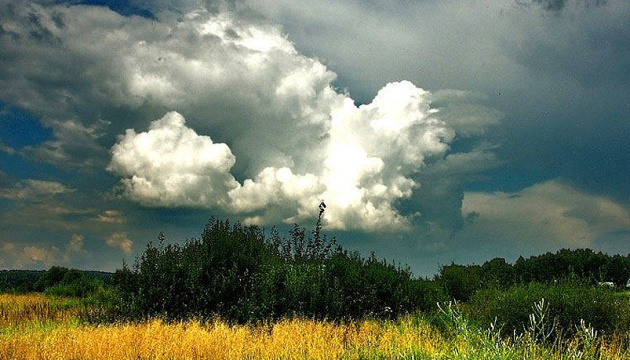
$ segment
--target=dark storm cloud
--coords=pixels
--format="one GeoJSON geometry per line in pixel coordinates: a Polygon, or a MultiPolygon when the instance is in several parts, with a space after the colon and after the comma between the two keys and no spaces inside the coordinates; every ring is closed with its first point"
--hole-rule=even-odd
{"type": "Polygon", "coordinates": [[[630,5],[624,1],[479,1],[297,2],[288,0],[208,1],[91,1],[71,1],[7,2],[0,5],[0,101],[34,119],[40,137],[22,145],[1,133],[0,160],[13,166],[4,169],[0,222],[12,235],[0,238],[0,246],[11,256],[0,259],[0,266],[21,265],[86,262],[95,251],[104,254],[99,263],[109,267],[155,237],[153,229],[165,230],[172,238],[197,236],[209,211],[263,224],[313,220],[323,195],[327,201],[326,226],[340,231],[355,248],[408,262],[417,272],[432,273],[439,263],[482,261],[495,256],[516,256],[563,247],[594,246],[620,250],[630,227],[628,208],[630,188],[625,178],[630,160],[625,144],[629,131],[630,5]],[[45,239],[44,232],[55,233],[55,240],[45,239]],[[45,203],[32,200],[35,195],[46,198],[45,203]]]}

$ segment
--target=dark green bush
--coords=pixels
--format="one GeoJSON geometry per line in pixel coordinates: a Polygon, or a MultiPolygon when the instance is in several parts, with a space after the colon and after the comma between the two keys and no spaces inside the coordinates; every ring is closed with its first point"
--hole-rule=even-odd
{"type": "Polygon", "coordinates": [[[79,297],[86,297],[103,288],[104,284],[101,280],[88,276],[85,272],[75,269],[70,269],[63,267],[53,266],[39,277],[32,287],[35,291],[43,292],[48,295],[79,297]]]}
{"type": "Polygon", "coordinates": [[[0,270],[0,292],[5,293],[11,293],[22,294],[36,291],[34,286],[44,273],[43,271],[25,270],[0,270]]]}
{"type": "Polygon", "coordinates": [[[42,275],[35,283],[34,288],[38,291],[42,292],[48,288],[52,287],[58,284],[63,280],[65,275],[69,270],[69,269],[63,267],[53,266],[42,275]]]}
{"type": "Polygon", "coordinates": [[[173,319],[221,317],[238,323],[296,315],[322,319],[351,319],[365,317],[391,317],[420,308],[431,308],[430,302],[441,296],[440,291],[424,282],[414,280],[409,271],[373,257],[365,259],[355,253],[348,253],[320,233],[320,222],[310,234],[296,225],[290,230],[288,238],[283,238],[273,229],[270,238],[257,226],[230,225],[229,221],[211,220],[205,228],[201,238],[188,241],[182,245],[166,244],[162,234],[157,246],[150,244],[131,270],[126,265],[114,275],[118,303],[112,307],[122,315],[137,318],[157,316],[173,319]]]}
{"type": "Polygon", "coordinates": [[[516,285],[505,291],[496,289],[482,290],[478,291],[464,307],[466,315],[483,327],[488,327],[491,323],[496,321],[496,325],[502,326],[504,334],[521,333],[527,325],[535,303],[544,298],[548,304],[549,321],[557,320],[558,331],[567,336],[572,336],[577,325],[583,320],[601,333],[611,333],[615,331],[630,331],[630,305],[626,294],[620,293],[608,288],[589,285],[573,281],[563,281],[556,284],[543,284],[534,282],[527,284],[516,285]]]}
{"type": "Polygon", "coordinates": [[[468,301],[470,298],[477,290],[482,288],[482,282],[480,274],[482,269],[478,266],[466,266],[454,264],[440,267],[439,281],[444,288],[450,299],[457,301],[468,301]]]}
{"type": "Polygon", "coordinates": [[[438,304],[446,302],[450,299],[441,284],[435,281],[431,281],[422,279],[415,279],[410,285],[410,295],[414,300],[415,309],[427,313],[438,311],[438,304]]]}

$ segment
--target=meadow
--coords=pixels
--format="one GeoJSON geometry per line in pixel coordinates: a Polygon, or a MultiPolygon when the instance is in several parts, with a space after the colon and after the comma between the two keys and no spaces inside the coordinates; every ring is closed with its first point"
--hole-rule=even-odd
{"type": "Polygon", "coordinates": [[[630,334],[602,337],[585,324],[571,340],[540,342],[541,328],[533,327],[517,335],[503,336],[499,329],[483,329],[470,323],[454,304],[445,304],[434,317],[419,314],[402,316],[394,320],[379,320],[373,319],[343,322],[297,318],[289,318],[253,324],[233,324],[217,319],[210,321],[187,320],[183,321],[167,321],[156,319],[110,323],[90,323],[89,309],[78,300],[33,294],[21,295],[0,295],[0,359],[282,359],[556,359],[626,359],[630,357],[627,347],[630,334]]]}
{"type": "Polygon", "coordinates": [[[262,228],[211,219],[200,238],[180,243],[167,243],[162,233],[156,245],[150,243],[131,268],[125,264],[112,275],[55,267],[41,273],[5,272],[0,278],[0,320],[0,359],[397,359],[630,359],[630,293],[625,285],[630,275],[630,257],[598,253],[588,250],[565,250],[517,260],[513,265],[500,258],[479,265],[445,265],[433,279],[414,277],[409,270],[387,261],[348,252],[320,233],[321,223],[310,233],[296,225],[286,237],[273,230],[267,235],[262,228]],[[613,286],[598,285],[605,280],[613,286]]]}

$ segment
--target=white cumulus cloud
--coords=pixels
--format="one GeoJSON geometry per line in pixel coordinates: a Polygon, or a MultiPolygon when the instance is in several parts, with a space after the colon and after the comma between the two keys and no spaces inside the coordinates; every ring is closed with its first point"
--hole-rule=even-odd
{"type": "Polygon", "coordinates": [[[350,101],[346,101],[345,108],[332,116],[330,143],[324,164],[323,179],[326,185],[325,198],[330,200],[329,222],[332,227],[343,229],[392,229],[408,227],[409,218],[401,216],[395,206],[396,201],[410,197],[414,189],[420,185],[413,178],[429,158],[443,156],[449,147],[448,143],[453,140],[454,132],[434,116],[434,112],[430,107],[429,93],[406,81],[389,84],[379,91],[372,103],[356,107],[350,101]]]}
{"type": "MultiPolygon", "coordinates": [[[[318,153],[319,162],[311,162],[308,172],[298,172],[302,164],[280,167],[266,166],[256,176],[239,183],[230,172],[237,159],[226,144],[214,144],[210,137],[198,134],[186,125],[184,118],[175,111],[151,123],[148,132],[137,133],[130,128],[111,149],[112,157],[108,170],[122,177],[121,184],[124,196],[145,206],[179,206],[216,208],[224,211],[246,215],[249,222],[266,223],[277,221],[291,222],[315,216],[320,198],[326,199],[329,206],[325,224],[332,229],[389,230],[408,228],[411,217],[401,215],[396,206],[397,201],[410,197],[419,184],[414,178],[427,162],[443,158],[455,134],[445,123],[434,116],[436,112],[430,108],[430,94],[407,81],[390,83],[379,92],[372,103],[357,107],[349,97],[325,117],[329,119],[328,131],[313,151],[318,153]]],[[[264,146],[257,151],[266,151],[264,146]]]]}
{"type": "Polygon", "coordinates": [[[177,112],[170,112],[160,119],[152,122],[147,132],[137,133],[132,129],[127,130],[125,134],[111,149],[112,159],[107,169],[123,178],[121,184],[125,196],[146,206],[195,206],[202,207],[223,205],[227,200],[226,193],[238,185],[229,172],[235,161],[234,156],[226,144],[214,144],[210,137],[198,135],[195,131],[185,126],[185,119],[177,112]]]}

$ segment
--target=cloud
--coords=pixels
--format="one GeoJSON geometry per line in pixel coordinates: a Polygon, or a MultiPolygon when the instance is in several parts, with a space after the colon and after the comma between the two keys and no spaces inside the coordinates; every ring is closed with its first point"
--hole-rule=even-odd
{"type": "Polygon", "coordinates": [[[53,245],[49,245],[38,243],[33,243],[25,245],[7,241],[0,243],[0,266],[7,268],[48,268],[51,266],[66,266],[73,261],[89,258],[91,255],[84,247],[84,236],[80,234],[72,234],[63,249],[53,245]]]}
{"type": "Polygon", "coordinates": [[[72,234],[68,243],[66,246],[66,251],[70,253],[85,253],[84,246],[84,236],[79,234],[72,234]]]}
{"type": "Polygon", "coordinates": [[[286,167],[280,168],[269,167],[264,169],[253,179],[247,179],[237,187],[229,192],[230,204],[228,210],[233,213],[250,214],[245,220],[250,223],[261,224],[270,223],[274,221],[296,222],[300,219],[313,216],[319,200],[324,189],[324,185],[319,177],[313,174],[294,174],[291,169],[286,167]]]}
{"type": "Polygon", "coordinates": [[[293,222],[315,217],[320,199],[324,197],[329,205],[326,225],[332,229],[390,230],[408,228],[415,214],[401,214],[398,202],[409,198],[421,185],[417,178],[424,167],[447,155],[455,138],[477,136],[500,118],[497,112],[476,103],[473,93],[452,91],[433,94],[407,81],[388,83],[369,102],[357,107],[350,95],[333,87],[337,75],[319,60],[302,55],[279,26],[239,11],[209,11],[182,3],[177,7],[185,11],[176,16],[165,11],[158,12],[155,19],[122,16],[105,8],[11,2],[11,16],[4,15],[2,48],[14,58],[24,58],[36,62],[27,67],[13,61],[0,69],[4,74],[0,97],[41,117],[45,125],[53,129],[53,138],[23,151],[28,159],[44,161],[59,167],[103,167],[121,178],[119,192],[126,198],[147,207],[187,207],[213,209],[242,216],[256,223],[293,222]]]}
{"type": "Polygon", "coordinates": [[[0,245],[0,264],[3,268],[7,268],[12,265],[7,265],[9,258],[14,259],[15,257],[13,256],[14,250],[16,246],[14,243],[8,242],[1,242],[0,245]]]}
{"type": "Polygon", "coordinates": [[[49,125],[53,130],[54,136],[54,140],[48,140],[37,146],[26,146],[20,151],[26,158],[36,162],[45,162],[60,168],[82,168],[101,165],[100,152],[104,150],[97,142],[97,139],[103,135],[102,128],[105,124],[104,122],[93,124],[87,127],[75,120],[67,120],[63,121],[51,120],[49,125]]]}
{"type": "MultiPolygon", "coordinates": [[[[458,191],[451,190],[452,182],[446,177],[447,186],[441,182],[430,184],[429,194],[419,196],[418,201],[431,204],[431,208],[415,207],[423,211],[423,216],[416,220],[411,235],[396,241],[397,248],[390,251],[400,260],[408,263],[421,274],[431,276],[439,270],[438,266],[453,263],[472,263],[479,264],[496,257],[502,257],[515,262],[519,256],[525,257],[565,249],[588,248],[613,254],[626,254],[630,231],[630,207],[604,196],[585,192],[560,179],[541,182],[517,191],[505,192],[461,191],[461,198],[457,199],[458,191]],[[458,217],[462,220],[458,225],[452,223],[458,217]],[[459,210],[460,216],[453,215],[452,210],[459,210]],[[456,202],[460,205],[449,205],[456,202]]],[[[387,251],[385,244],[375,239],[369,246],[381,245],[383,253],[387,251]]]]}
{"type": "Polygon", "coordinates": [[[130,128],[111,149],[112,159],[107,169],[121,178],[122,195],[145,206],[213,208],[239,214],[249,214],[248,222],[269,223],[276,221],[292,222],[316,216],[318,203],[321,198],[327,199],[329,206],[325,224],[331,229],[376,230],[398,231],[409,227],[412,216],[402,216],[396,207],[396,201],[410,197],[420,184],[414,179],[423,167],[439,160],[446,154],[456,133],[437,117],[439,111],[431,108],[431,94],[406,81],[387,84],[370,103],[356,107],[348,96],[338,108],[330,104],[331,113],[322,117],[329,120],[325,127],[329,129],[313,152],[317,152],[318,162],[310,161],[310,172],[298,173],[303,164],[294,162],[292,167],[266,167],[253,178],[239,183],[231,173],[232,168],[238,160],[227,145],[214,143],[209,136],[200,135],[187,126],[184,117],[174,111],[152,122],[147,132],[137,133],[130,128]]]}
{"type": "Polygon", "coordinates": [[[437,116],[456,132],[458,136],[466,138],[478,136],[484,134],[489,128],[500,124],[501,119],[505,118],[505,114],[499,110],[482,105],[479,102],[487,100],[487,96],[480,94],[467,91],[457,90],[441,90],[434,93],[431,97],[433,106],[440,111],[437,116]]]}
{"type": "Polygon", "coordinates": [[[15,149],[12,148],[8,146],[1,141],[0,142],[0,152],[2,152],[9,155],[13,155],[16,153],[15,149]]]}
{"type": "MultiPolygon", "coordinates": [[[[142,218],[137,206],[156,208],[149,214],[163,214],[169,208],[189,208],[223,214],[257,224],[308,223],[317,217],[317,206],[323,197],[328,205],[324,222],[328,229],[368,232],[413,232],[414,225],[450,233],[461,221],[462,183],[496,163],[491,145],[481,151],[474,142],[501,119],[502,113],[481,104],[487,100],[473,90],[427,91],[425,79],[449,75],[450,71],[426,67],[433,50],[412,50],[428,41],[429,33],[419,39],[410,31],[395,35],[402,18],[386,20],[389,31],[379,26],[362,27],[364,11],[357,11],[357,27],[348,29],[357,38],[342,43],[357,68],[340,76],[358,72],[369,75],[372,88],[351,87],[358,97],[336,87],[343,83],[331,69],[335,61],[305,56],[295,36],[247,11],[209,11],[189,2],[178,4],[179,14],[168,13],[163,6],[152,19],[125,17],[101,7],[37,4],[9,0],[13,13],[0,8],[4,32],[0,40],[4,56],[0,61],[0,98],[38,117],[54,134],[43,142],[16,151],[28,161],[49,164],[61,169],[77,168],[99,181],[72,182],[75,196],[89,188],[91,196],[100,196],[111,183],[101,181],[103,167],[120,180],[116,191],[132,204],[109,198],[104,205],[89,205],[90,213],[76,214],[77,204],[61,203],[23,207],[3,216],[3,222],[28,223],[38,229],[60,228],[69,233],[103,238],[107,246],[129,252],[137,235],[122,225],[142,218]],[[370,47],[385,42],[390,45],[378,49],[379,55],[393,54],[386,64],[373,65],[355,45],[370,47]],[[411,69],[418,65],[426,74],[411,81],[389,81],[409,78],[401,71],[392,76],[391,69],[411,69]],[[413,62],[398,61],[407,57],[389,47],[401,39],[409,41],[404,51],[416,53],[413,62]],[[451,150],[457,140],[466,139],[472,148],[451,150]],[[81,230],[87,220],[91,232],[81,230]],[[118,206],[125,206],[124,217],[118,206]]],[[[463,72],[481,52],[462,51],[457,71],[463,72]]],[[[50,251],[50,239],[34,245],[50,251]]],[[[486,80],[488,72],[473,75],[486,80]]],[[[342,42],[326,41],[331,47],[342,42]]],[[[347,32],[336,32],[341,39],[347,32]]],[[[448,88],[459,85],[451,81],[448,88]]]]}
{"type": "Polygon", "coordinates": [[[461,153],[452,153],[441,159],[427,166],[418,174],[418,180],[422,186],[414,191],[412,198],[406,206],[413,209],[423,215],[415,219],[415,225],[424,230],[427,237],[447,238],[457,231],[461,230],[464,219],[461,215],[461,211],[464,194],[464,187],[467,182],[481,181],[485,178],[482,174],[486,171],[497,167],[500,163],[495,154],[483,144],[469,152],[461,153]]]}
{"type": "Polygon", "coordinates": [[[49,267],[55,264],[58,264],[63,261],[62,256],[58,248],[52,247],[49,249],[37,246],[27,246],[23,248],[23,255],[27,261],[43,264],[45,267],[49,267]]]}
{"type": "Polygon", "coordinates": [[[56,196],[58,195],[69,194],[75,191],[75,189],[70,188],[58,182],[52,181],[46,181],[30,179],[20,182],[9,188],[0,189],[0,198],[3,198],[15,200],[36,200],[43,196],[44,197],[56,196]]]}
{"type": "Polygon", "coordinates": [[[46,181],[36,180],[30,179],[32,180],[26,180],[25,182],[28,188],[30,188],[37,195],[55,195],[69,193],[73,192],[75,190],[69,188],[58,182],[46,181]]]}
{"type": "MultiPolygon", "coordinates": [[[[484,94],[488,98],[471,107],[462,106],[460,111],[441,111],[442,116],[452,114],[455,120],[470,118],[478,105],[487,105],[503,112],[501,123],[482,135],[500,146],[495,153],[517,172],[527,169],[516,181],[497,175],[487,182],[489,187],[510,188],[529,186],[534,182],[563,176],[589,192],[599,192],[629,203],[630,184],[624,181],[630,158],[625,150],[630,130],[628,119],[629,109],[627,100],[630,87],[630,44],[627,24],[630,20],[630,3],[624,0],[584,1],[527,0],[485,1],[476,4],[457,1],[425,2],[392,1],[385,7],[380,3],[353,0],[335,3],[311,2],[304,4],[289,0],[248,0],[251,7],[282,24],[302,52],[319,56],[340,77],[334,84],[349,89],[359,102],[368,102],[384,83],[393,79],[407,79],[437,94],[443,89],[461,89],[470,95],[484,94]],[[597,170],[607,172],[594,179],[597,170]],[[553,9],[557,10],[550,14],[540,7],[553,9]]],[[[480,134],[475,128],[457,127],[459,141],[463,133],[480,134]]]]}
{"type": "Polygon", "coordinates": [[[54,139],[28,150],[32,156],[59,165],[66,164],[79,165],[87,158],[98,164],[117,133],[135,125],[146,127],[147,116],[163,116],[165,108],[175,110],[184,115],[195,129],[232,142],[231,147],[240,160],[240,170],[254,176],[266,166],[285,166],[312,155],[309,151],[325,131],[322,127],[332,97],[343,98],[329,87],[335,75],[317,60],[299,54],[278,27],[255,19],[242,20],[231,12],[214,14],[199,8],[177,18],[166,16],[158,21],[134,17],[123,17],[105,8],[86,6],[48,6],[11,2],[3,22],[3,29],[20,41],[10,41],[8,36],[0,38],[5,53],[12,58],[23,58],[35,63],[25,66],[18,62],[3,64],[0,73],[4,73],[0,97],[42,118],[43,123],[54,129],[54,139]],[[57,41],[42,43],[41,36],[32,38],[33,26],[43,32],[53,34],[57,41]],[[263,143],[270,148],[263,152],[257,150],[263,143]],[[28,19],[36,19],[36,26],[28,19]]]}
{"type": "Polygon", "coordinates": [[[121,250],[125,254],[130,254],[132,250],[133,242],[129,237],[126,232],[115,232],[110,235],[106,240],[107,246],[121,250]]]}
{"type": "Polygon", "coordinates": [[[0,242],[0,266],[5,269],[18,268],[26,268],[41,267],[45,268],[54,265],[62,265],[64,260],[58,248],[54,247],[47,247],[35,245],[25,245],[14,242],[0,242]]]}
{"type": "Polygon", "coordinates": [[[103,213],[98,215],[97,220],[97,221],[101,223],[112,224],[121,224],[125,222],[125,218],[124,218],[122,213],[116,210],[105,210],[103,213]]]}
{"type": "Polygon", "coordinates": [[[220,207],[227,201],[226,196],[228,191],[238,186],[235,180],[229,172],[235,162],[235,158],[226,144],[214,144],[209,136],[200,136],[193,130],[186,127],[184,118],[176,112],[170,112],[160,119],[152,122],[147,132],[137,133],[131,128],[111,149],[112,159],[106,170],[123,177],[121,183],[124,196],[143,205],[169,207],[173,206],[212,207],[220,207]]]}
{"type": "MultiPolygon", "coordinates": [[[[531,4],[539,5],[540,6],[547,11],[558,12],[562,11],[567,5],[568,1],[566,0],[520,0],[516,3],[521,6],[528,6],[531,4]]],[[[579,6],[583,6],[587,8],[601,6],[608,4],[608,0],[583,0],[574,2],[579,6]]]]}
{"type": "Polygon", "coordinates": [[[277,210],[256,216],[256,222],[295,221],[315,216],[319,199],[324,198],[329,206],[325,221],[328,228],[347,230],[375,230],[398,231],[406,229],[409,225],[409,218],[401,215],[395,205],[396,201],[409,197],[418,185],[413,178],[429,158],[442,156],[448,149],[448,143],[455,135],[444,123],[433,117],[434,112],[430,107],[429,93],[408,82],[399,82],[386,85],[374,99],[372,103],[356,107],[349,98],[330,115],[330,130],[319,150],[323,155],[321,162],[312,167],[312,173],[297,175],[289,168],[267,168],[254,180],[246,180],[244,184],[230,192],[236,210],[248,211],[261,210],[282,204],[286,210],[293,211],[292,217],[276,219],[277,210]]]}
{"type": "Polygon", "coordinates": [[[533,185],[519,192],[509,193],[490,193],[470,192],[465,194],[462,209],[463,216],[472,220],[464,231],[473,236],[483,233],[489,239],[510,239],[510,244],[521,247],[527,247],[529,242],[548,248],[592,248],[600,238],[616,233],[630,231],[630,209],[605,197],[582,192],[559,180],[553,180],[533,185]]]}
{"type": "Polygon", "coordinates": [[[326,191],[323,195],[331,209],[328,220],[331,227],[341,229],[405,229],[409,219],[401,215],[395,207],[396,201],[410,197],[414,189],[419,185],[413,178],[427,162],[444,155],[449,147],[448,143],[453,139],[454,132],[433,116],[428,93],[407,81],[387,84],[369,104],[356,107],[348,101],[345,107],[332,117],[330,143],[324,164],[323,179],[326,185],[326,191]]]}
{"type": "Polygon", "coordinates": [[[0,236],[0,240],[20,238],[26,241],[32,238],[43,238],[47,244],[53,243],[60,248],[60,234],[75,233],[82,233],[83,221],[94,215],[96,202],[94,197],[83,197],[80,189],[55,181],[49,181],[30,179],[26,179],[16,182],[8,178],[4,185],[0,189],[0,199],[7,200],[2,202],[2,211],[0,211],[0,227],[6,230],[0,236]],[[80,203],[83,199],[86,203],[80,203]]]}

